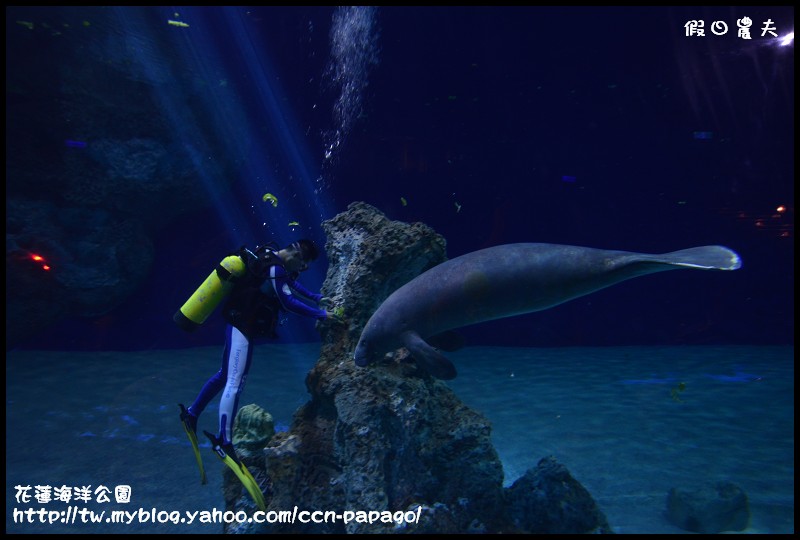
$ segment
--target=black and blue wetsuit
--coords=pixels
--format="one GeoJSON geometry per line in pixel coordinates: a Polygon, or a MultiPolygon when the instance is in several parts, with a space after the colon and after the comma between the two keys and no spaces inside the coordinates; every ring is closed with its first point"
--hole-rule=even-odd
{"type": "Polygon", "coordinates": [[[226,444],[232,443],[232,427],[238,407],[238,401],[245,384],[252,357],[254,339],[258,337],[275,337],[274,329],[277,323],[280,311],[286,311],[321,320],[326,318],[326,311],[310,305],[319,303],[322,294],[310,292],[284,269],[280,258],[273,252],[267,252],[266,257],[268,262],[260,275],[249,274],[248,278],[236,284],[227,303],[223,308],[223,315],[227,321],[225,346],[220,370],[208,380],[194,402],[188,409],[189,414],[197,418],[216,395],[224,388],[219,407],[219,438],[226,444]]]}

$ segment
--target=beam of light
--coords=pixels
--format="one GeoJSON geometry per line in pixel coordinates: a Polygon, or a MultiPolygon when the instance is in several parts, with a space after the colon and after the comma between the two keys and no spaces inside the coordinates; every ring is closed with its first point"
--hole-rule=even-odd
{"type": "MultiPolygon", "coordinates": [[[[217,203],[217,209],[235,240],[233,244],[255,246],[270,241],[282,246],[301,237],[308,237],[324,245],[320,227],[321,221],[332,216],[330,202],[320,186],[315,186],[319,168],[310,155],[307,145],[270,61],[269,54],[250,27],[247,10],[240,7],[182,8],[180,18],[190,24],[189,28],[172,29],[176,46],[168,53],[205,84],[196,95],[195,114],[204,114],[204,124],[212,129],[215,139],[223,146],[227,162],[236,162],[237,201],[227,193],[221,193],[211,177],[204,178],[206,186],[217,203]],[[270,192],[281,203],[276,206],[263,199],[266,192],[270,192]],[[277,169],[289,170],[284,174],[276,174],[277,169]]],[[[324,280],[325,264],[316,264],[301,279],[313,288],[324,280]]],[[[301,325],[289,325],[280,332],[291,341],[304,330],[301,325]]],[[[183,137],[199,131],[195,126],[185,132],[186,125],[176,125],[176,132],[183,137]]]]}
{"type": "MultiPolygon", "coordinates": [[[[190,26],[176,28],[164,24],[163,8],[115,8],[124,39],[123,54],[131,54],[144,79],[154,87],[154,97],[195,167],[225,226],[239,243],[260,242],[267,234],[280,244],[286,236],[297,237],[286,225],[289,220],[316,226],[332,215],[332,202],[326,191],[320,171],[323,165],[312,157],[269,59],[269,54],[251,31],[246,9],[240,7],[186,8],[181,9],[181,20],[190,26]],[[246,201],[236,201],[217,179],[224,164],[232,162],[238,166],[238,191],[244,190],[246,201]],[[258,203],[264,191],[274,191],[284,203],[277,209],[258,203]],[[248,102],[231,81],[245,81],[256,102],[248,102]],[[224,147],[224,160],[210,155],[210,135],[224,147]],[[276,176],[276,161],[286,164],[287,173],[276,176]],[[187,94],[198,99],[205,107],[187,105],[187,94]],[[188,77],[205,84],[201,89],[191,88],[188,77]]],[[[332,53],[337,57],[336,79],[344,89],[354,86],[346,78],[355,77],[359,92],[366,86],[364,64],[376,63],[376,35],[372,35],[374,10],[360,10],[338,15],[332,53]],[[361,42],[368,37],[367,48],[361,42]]],[[[347,130],[352,123],[350,107],[344,112],[339,102],[334,115],[339,126],[336,133],[347,130]]],[[[350,93],[342,93],[346,103],[357,101],[350,93]]]]}
{"type": "Polygon", "coordinates": [[[235,7],[226,7],[222,9],[224,19],[234,43],[243,60],[247,78],[257,90],[258,104],[257,110],[250,109],[249,114],[254,121],[271,127],[271,132],[278,143],[291,172],[289,178],[276,178],[268,173],[273,167],[265,160],[266,152],[257,151],[248,165],[251,170],[245,173],[251,178],[266,176],[266,182],[250,186],[254,200],[258,200],[258,193],[263,193],[265,185],[281,185],[286,189],[287,180],[291,181],[292,188],[288,196],[280,197],[288,204],[280,206],[284,212],[276,213],[268,208],[268,215],[279,219],[277,230],[285,234],[290,233],[286,226],[287,221],[298,221],[302,223],[318,223],[332,216],[329,201],[315,181],[319,178],[319,169],[312,158],[297,121],[289,107],[267,53],[257,45],[246,23],[245,11],[235,7]]]}
{"type": "MultiPolygon", "coordinates": [[[[238,156],[238,187],[246,196],[231,207],[240,214],[248,216],[250,226],[240,223],[236,233],[237,243],[256,244],[271,240],[280,244],[296,239],[298,232],[286,225],[290,220],[318,226],[322,220],[331,217],[331,210],[321,186],[315,186],[317,170],[269,60],[268,54],[250,31],[246,10],[239,7],[182,9],[182,19],[189,21],[196,35],[186,32],[180,36],[181,44],[177,51],[201,80],[225,82],[210,86],[200,94],[218,137],[225,145],[228,156],[238,156]],[[227,84],[233,80],[246,81],[248,93],[256,95],[256,102],[246,100],[235,84],[227,84]],[[275,192],[282,203],[278,208],[263,204],[264,192],[275,192]],[[279,176],[274,172],[284,162],[289,172],[279,176]],[[222,59],[221,52],[223,45],[228,56],[222,59]]],[[[310,226],[302,232],[313,239],[315,234],[310,226]]]]}
{"type": "MultiPolygon", "coordinates": [[[[192,8],[183,6],[180,19],[190,26],[178,28],[165,24],[164,8],[115,8],[122,34],[123,48],[119,55],[124,61],[133,56],[134,68],[151,87],[154,99],[172,130],[172,136],[190,156],[198,177],[209,194],[233,244],[254,246],[269,241],[285,246],[303,235],[324,244],[319,225],[322,220],[332,217],[332,204],[321,183],[320,166],[311,155],[269,57],[255,32],[251,32],[246,9],[239,7],[192,8]],[[219,175],[234,168],[232,164],[236,166],[236,199],[220,180],[219,175]],[[280,204],[276,207],[262,199],[266,192],[274,193],[280,204]],[[211,148],[221,149],[222,158],[210,154],[211,148]],[[289,171],[279,176],[275,171],[282,168],[289,171]]],[[[325,264],[316,264],[302,279],[313,288],[324,279],[325,264]]],[[[280,332],[292,340],[296,325],[290,325],[280,332]]]]}
{"type": "Polygon", "coordinates": [[[321,189],[313,184],[319,178],[291,111],[289,110],[266,52],[257,47],[246,24],[245,11],[241,8],[182,8],[181,18],[192,23],[169,34],[170,48],[162,47],[164,28],[153,22],[160,20],[149,7],[144,10],[116,7],[125,53],[134,55],[133,61],[145,80],[151,84],[154,98],[171,126],[173,135],[190,158],[220,217],[234,244],[257,244],[272,240],[280,244],[296,238],[297,230],[286,225],[291,221],[318,225],[333,214],[321,189]],[[235,200],[228,189],[218,180],[225,162],[239,165],[239,187],[244,189],[247,200],[235,200]],[[277,190],[280,185],[288,194],[280,197],[284,203],[279,210],[256,204],[267,189],[277,190]],[[254,108],[228,80],[242,79],[255,86],[259,102],[254,108]],[[223,146],[225,155],[219,158],[205,151],[213,146],[202,126],[212,126],[214,138],[223,146]],[[288,176],[277,177],[273,172],[277,165],[268,156],[277,153],[286,161],[291,172],[288,176]],[[195,93],[205,107],[190,107],[187,103],[187,93],[195,93]],[[238,66],[222,55],[229,54],[231,43],[242,63],[238,66]],[[273,136],[266,141],[261,133],[268,127],[273,136]],[[186,80],[186,73],[192,73],[194,88],[186,80]],[[228,47],[224,54],[221,45],[228,47]]]}
{"type": "MultiPolygon", "coordinates": [[[[195,62],[187,66],[178,61],[171,61],[170,55],[182,52],[179,46],[171,50],[162,50],[160,44],[165,41],[163,35],[164,29],[156,26],[148,16],[153,8],[115,7],[116,24],[121,30],[115,38],[122,41],[120,53],[128,56],[133,64],[130,69],[150,84],[152,96],[172,129],[173,139],[189,158],[196,174],[208,192],[211,200],[216,201],[217,212],[228,231],[240,231],[245,229],[245,222],[228,190],[221,186],[218,178],[222,171],[222,161],[209,154],[208,149],[213,148],[203,131],[198,115],[187,103],[186,87],[180,83],[180,72],[203,68],[206,62],[210,64],[214,62],[214,56],[205,58],[203,63],[195,62]]],[[[190,45],[191,34],[180,28],[181,35],[172,37],[190,45]]],[[[214,115],[214,111],[205,110],[199,112],[214,115]]]]}

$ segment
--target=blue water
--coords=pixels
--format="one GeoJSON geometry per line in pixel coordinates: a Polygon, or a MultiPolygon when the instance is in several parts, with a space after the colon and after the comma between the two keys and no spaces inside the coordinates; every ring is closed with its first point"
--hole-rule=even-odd
{"type": "MultiPolygon", "coordinates": [[[[209,318],[202,332],[186,335],[168,320],[226,254],[270,241],[285,245],[305,235],[325,245],[324,223],[358,200],[373,205],[392,220],[427,224],[446,239],[448,258],[507,242],[543,242],[656,253],[709,244],[725,244],[741,254],[743,269],[727,273],[675,272],[634,280],[547,311],[483,324],[467,337],[468,348],[452,355],[461,375],[447,385],[489,419],[508,485],[545,456],[555,455],[594,496],[615,531],[623,533],[682,533],[664,518],[667,490],[730,480],[748,493],[753,518],[748,532],[794,532],[794,65],[793,49],[759,33],[768,20],[782,37],[793,30],[793,6],[518,7],[436,7],[180,6],[9,6],[7,10],[7,318],[18,323],[7,354],[6,531],[28,533],[219,533],[222,525],[152,523],[79,525],[59,521],[72,502],[17,501],[22,486],[131,488],[131,503],[77,503],[80,508],[173,511],[222,509],[221,465],[204,442],[209,484],[201,487],[192,453],[178,420],[178,402],[189,403],[219,364],[223,318],[209,318]],[[727,35],[685,36],[686,21],[728,23],[727,35]],[[14,509],[50,509],[54,523],[14,523],[14,509]],[[753,40],[737,38],[735,22],[752,19],[753,40]],[[45,256],[53,271],[30,266],[32,253],[45,256]],[[280,200],[277,207],[263,201],[267,191],[280,200]]],[[[273,414],[278,430],[289,429],[294,411],[308,399],[303,378],[318,356],[318,339],[314,321],[303,319],[281,330],[281,345],[259,346],[241,405],[255,402],[273,414]]],[[[302,280],[312,290],[321,288],[328,264],[324,252],[302,280]]],[[[216,401],[201,419],[200,428],[216,431],[216,401]]]]}
{"type": "MultiPolygon", "coordinates": [[[[671,487],[690,488],[726,479],[740,486],[748,495],[753,519],[747,532],[784,533],[794,532],[794,396],[793,347],[664,347],[534,348],[472,347],[450,355],[459,369],[459,378],[447,383],[465,403],[483,413],[493,424],[492,438],[504,467],[507,486],[546,455],[554,455],[588,489],[606,515],[613,530],[620,533],[683,533],[664,517],[666,494],[671,487]]],[[[201,487],[193,456],[177,418],[177,401],[190,402],[207,377],[218,368],[220,347],[138,352],[11,352],[7,358],[6,531],[22,533],[219,533],[222,525],[154,523],[113,524],[13,523],[14,509],[64,510],[73,505],[93,510],[172,511],[223,509],[221,466],[206,443],[202,451],[210,483],[201,487]],[[112,492],[111,503],[16,502],[17,486],[107,486],[112,492]],[[131,502],[125,506],[112,501],[116,485],[131,485],[131,502]]],[[[256,403],[271,412],[279,429],[286,429],[296,408],[307,400],[303,378],[318,356],[319,344],[263,345],[257,348],[241,405],[256,403]]],[[[216,401],[200,421],[200,429],[216,430],[216,401]]]]}

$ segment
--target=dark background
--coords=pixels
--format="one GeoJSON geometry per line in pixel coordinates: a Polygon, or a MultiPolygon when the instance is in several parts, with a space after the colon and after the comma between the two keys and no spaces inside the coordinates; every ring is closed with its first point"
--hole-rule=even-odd
{"type": "MultiPolygon", "coordinates": [[[[87,349],[140,349],[222,344],[222,324],[217,313],[195,335],[182,334],[170,317],[223,257],[242,243],[261,239],[232,232],[225,216],[234,213],[258,222],[251,209],[261,188],[250,184],[254,170],[268,167],[290,197],[318,201],[319,221],[331,218],[354,201],[366,201],[396,220],[425,222],[446,238],[450,257],[493,245],[515,242],[547,242],[656,253],[707,244],[724,244],[741,254],[744,268],[733,273],[671,272],[628,282],[543,312],[474,326],[463,331],[469,344],[543,346],[739,343],[752,344],[793,344],[794,74],[793,49],[760,34],[764,21],[772,19],[780,36],[792,31],[794,10],[786,7],[652,8],[376,8],[368,47],[377,61],[364,67],[366,86],[350,126],[330,159],[323,152],[341,121],[332,114],[341,89],[325,72],[331,61],[331,29],[335,8],[238,8],[250,43],[263,64],[242,53],[241,30],[219,23],[211,33],[187,34],[213,51],[220,84],[234,86],[243,109],[257,119],[268,100],[253,74],[264,72],[290,127],[264,121],[265,129],[244,133],[251,150],[239,165],[230,203],[189,212],[156,235],[154,264],[148,280],[122,305],[100,317],[66,320],[46,328],[20,348],[87,349]],[[280,141],[282,130],[298,134],[300,160],[317,183],[316,193],[297,183],[297,157],[288,157],[280,141]],[[686,37],[683,25],[690,19],[705,19],[706,37],[686,37]],[[752,40],[736,38],[736,19],[752,18],[752,40]],[[728,23],[728,34],[715,37],[708,28],[715,19],[728,23]]],[[[314,322],[293,316],[281,335],[283,341],[315,340],[314,322]]],[[[179,10],[190,31],[218,16],[213,7],[179,10]]],[[[327,261],[323,260],[301,280],[312,289],[321,286],[327,261]]],[[[296,233],[325,241],[318,222],[296,233]]],[[[164,25],[164,8],[146,8],[154,23],[164,25]]]]}

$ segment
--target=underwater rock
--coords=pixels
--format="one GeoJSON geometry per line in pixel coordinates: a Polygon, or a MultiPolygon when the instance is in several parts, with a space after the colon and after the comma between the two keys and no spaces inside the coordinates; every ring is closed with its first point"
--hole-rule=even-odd
{"type": "MultiPolygon", "coordinates": [[[[262,488],[265,493],[270,493],[270,480],[264,472],[264,447],[275,434],[273,416],[255,403],[239,408],[233,428],[232,437],[237,456],[245,465],[262,488]]],[[[229,467],[223,467],[223,495],[226,511],[236,512],[241,510],[251,513],[256,509],[256,505],[234,473],[229,467]]],[[[248,525],[234,521],[223,525],[224,532],[229,534],[248,533],[248,525]]]]}
{"type": "MultiPolygon", "coordinates": [[[[228,189],[237,160],[250,151],[246,143],[227,144],[219,138],[215,123],[195,115],[194,108],[184,102],[175,107],[164,101],[164,89],[154,86],[155,81],[135,76],[136,62],[128,61],[130,33],[120,32],[114,9],[91,9],[92,39],[103,46],[69,47],[61,39],[37,41],[34,47],[21,34],[9,35],[7,46],[18,53],[8,55],[7,132],[6,159],[6,267],[7,273],[6,350],[33,340],[50,325],[72,317],[97,317],[117,308],[148,283],[153,263],[153,240],[179,216],[199,211],[214,204],[215,198],[228,189]],[[44,273],[31,259],[35,254],[44,257],[52,269],[44,273]],[[183,136],[187,128],[195,134],[191,142],[183,136]]],[[[171,71],[163,84],[175,88],[187,88],[196,75],[171,71]]],[[[111,348],[115,344],[104,343],[98,333],[98,348],[111,348]]]]}
{"type": "MultiPolygon", "coordinates": [[[[344,307],[344,313],[349,325],[345,343],[355,345],[366,322],[386,297],[416,276],[446,260],[446,243],[444,239],[424,223],[407,223],[390,220],[374,207],[362,202],[353,202],[346,211],[323,223],[328,240],[325,247],[329,263],[329,269],[322,289],[335,305],[344,307]]],[[[337,341],[342,337],[338,330],[322,325],[323,343],[337,341]],[[333,335],[327,335],[330,330],[335,330],[333,335]]]]}
{"type": "MultiPolygon", "coordinates": [[[[321,357],[305,379],[311,399],[295,413],[289,431],[275,434],[264,451],[264,470],[251,470],[255,477],[268,476],[265,498],[268,512],[305,511],[418,513],[419,523],[408,523],[329,520],[325,523],[306,522],[254,524],[227,532],[274,533],[463,533],[512,531],[521,528],[508,522],[504,496],[502,464],[490,440],[491,424],[484,416],[464,405],[447,384],[418,369],[404,348],[368,369],[355,367],[352,354],[365,322],[389,294],[420,273],[445,260],[445,240],[425,224],[392,221],[376,209],[364,203],[352,203],[345,212],[322,224],[329,238],[325,247],[331,264],[321,293],[343,308],[346,324],[324,321],[316,323],[322,337],[321,357]]],[[[585,529],[572,528],[564,530],[589,530],[598,519],[594,512],[585,529]]],[[[579,498],[587,512],[595,510],[579,498]]]]}
{"type": "Polygon", "coordinates": [[[530,469],[510,487],[506,491],[509,517],[517,532],[536,534],[563,534],[612,533],[606,519],[587,490],[576,480],[570,474],[564,465],[558,463],[553,456],[541,459],[536,468],[530,469]]]}
{"type": "Polygon", "coordinates": [[[275,433],[273,417],[267,411],[255,404],[249,404],[239,409],[233,429],[232,441],[240,456],[248,456],[248,454],[260,454],[263,449],[275,433]]]}
{"type": "Polygon", "coordinates": [[[154,249],[147,232],[138,220],[117,216],[101,209],[82,209],[60,206],[51,202],[21,198],[7,200],[6,266],[7,285],[6,320],[7,348],[11,348],[62,318],[71,316],[90,317],[102,315],[126,300],[148,276],[154,256],[154,249]],[[35,255],[44,258],[40,264],[33,259],[35,255]],[[47,264],[50,269],[44,271],[42,264],[47,264]]]}
{"type": "Polygon", "coordinates": [[[748,527],[750,520],[750,512],[748,498],[744,491],[737,485],[726,481],[722,481],[711,485],[705,486],[692,490],[673,488],[668,492],[667,501],[667,516],[672,523],[683,529],[697,533],[714,534],[726,531],[741,531],[748,527]]]}

